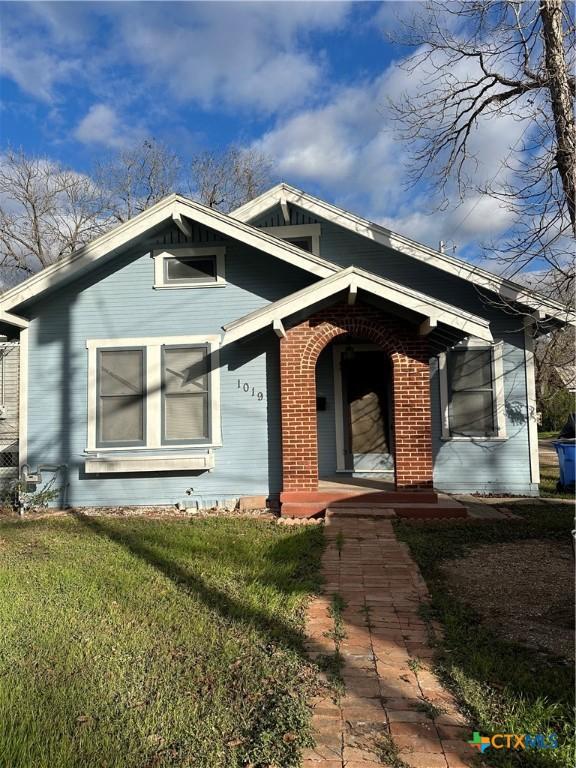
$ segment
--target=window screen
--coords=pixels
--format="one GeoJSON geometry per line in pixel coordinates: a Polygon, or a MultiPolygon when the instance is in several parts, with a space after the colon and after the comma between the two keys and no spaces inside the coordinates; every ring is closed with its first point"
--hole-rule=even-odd
{"type": "Polygon", "coordinates": [[[143,349],[124,349],[120,350],[99,350],[98,376],[97,431],[99,445],[132,445],[144,443],[144,410],[145,392],[144,359],[145,354],[143,349]]]}
{"type": "Polygon", "coordinates": [[[183,284],[199,282],[215,282],[217,277],[216,256],[199,257],[189,256],[175,257],[168,257],[164,259],[165,279],[165,283],[170,284],[183,284]]]}
{"type": "Polygon", "coordinates": [[[494,415],[494,389],[492,371],[492,351],[488,349],[469,349],[451,350],[447,355],[447,363],[449,398],[449,417],[451,434],[466,436],[493,436],[496,431],[494,415]]]}
{"type": "Polygon", "coordinates": [[[207,441],[210,436],[209,411],[209,398],[208,351],[206,346],[194,347],[163,347],[163,443],[178,442],[207,441]]]}

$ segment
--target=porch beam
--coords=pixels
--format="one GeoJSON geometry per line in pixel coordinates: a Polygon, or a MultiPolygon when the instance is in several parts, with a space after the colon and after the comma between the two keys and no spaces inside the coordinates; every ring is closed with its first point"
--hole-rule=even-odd
{"type": "Polygon", "coordinates": [[[437,325],[437,319],[434,317],[429,317],[419,325],[419,336],[426,336],[436,329],[437,325]]]}
{"type": "Polygon", "coordinates": [[[286,332],[281,319],[275,318],[272,323],[272,327],[274,331],[279,338],[286,338],[286,332]]]}
{"type": "Polygon", "coordinates": [[[178,228],[186,237],[191,238],[192,236],[192,230],[190,226],[184,220],[180,212],[173,212],[172,217],[174,222],[178,228]]]}

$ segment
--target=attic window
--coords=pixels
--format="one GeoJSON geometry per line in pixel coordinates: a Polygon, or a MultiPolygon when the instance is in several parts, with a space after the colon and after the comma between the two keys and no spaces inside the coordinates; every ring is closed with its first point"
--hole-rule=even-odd
{"type": "Polygon", "coordinates": [[[312,237],[301,237],[299,238],[282,238],[287,241],[308,252],[312,253],[312,237]]]}
{"type": "Polygon", "coordinates": [[[225,247],[204,247],[202,248],[174,248],[169,250],[157,251],[153,252],[154,262],[154,288],[183,288],[216,287],[225,285],[224,266],[225,247]]]}
{"type": "Polygon", "coordinates": [[[310,224],[270,227],[263,227],[262,231],[291,243],[304,250],[317,256],[320,256],[320,245],[321,225],[317,223],[315,224],[310,224]]]}

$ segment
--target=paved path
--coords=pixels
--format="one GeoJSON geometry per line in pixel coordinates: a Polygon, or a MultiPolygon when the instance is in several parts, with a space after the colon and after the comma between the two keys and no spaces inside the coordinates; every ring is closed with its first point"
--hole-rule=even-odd
{"type": "Polygon", "coordinates": [[[390,521],[362,519],[333,520],[326,528],[327,545],[323,559],[325,593],[310,605],[308,619],[308,651],[315,658],[335,654],[337,647],[344,663],[341,672],[345,688],[338,700],[323,698],[314,702],[313,724],[316,736],[316,747],[304,753],[304,768],[368,768],[386,765],[386,750],[390,759],[395,751],[406,765],[421,768],[463,768],[470,765],[474,752],[466,742],[472,736],[451,696],[431,673],[429,665],[433,652],[429,644],[427,629],[419,614],[419,607],[427,598],[427,588],[406,546],[397,540],[390,521]],[[340,620],[336,596],[346,601],[340,620]]]}

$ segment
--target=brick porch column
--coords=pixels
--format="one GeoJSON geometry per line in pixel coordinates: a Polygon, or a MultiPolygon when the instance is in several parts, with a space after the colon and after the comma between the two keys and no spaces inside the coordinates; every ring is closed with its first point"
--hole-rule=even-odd
{"type": "Polygon", "coordinates": [[[316,393],[316,363],[321,350],[336,337],[347,334],[360,338],[365,338],[380,346],[392,361],[393,383],[395,452],[395,480],[397,489],[431,488],[433,484],[430,391],[428,356],[425,340],[412,329],[368,306],[358,304],[354,306],[337,305],[320,311],[298,325],[286,330],[286,336],[280,339],[280,369],[283,481],[283,491],[316,491],[318,486],[318,475],[316,393]]]}
{"type": "Polygon", "coordinates": [[[402,353],[394,353],[392,357],[393,367],[393,387],[395,451],[395,481],[397,489],[431,488],[433,484],[433,473],[431,419],[430,383],[428,360],[418,359],[402,353]]]}
{"type": "Polygon", "coordinates": [[[283,491],[316,491],[318,486],[317,434],[315,360],[311,363],[306,364],[302,356],[310,335],[307,324],[303,324],[287,331],[286,337],[280,339],[280,376],[281,398],[283,486],[283,491]]]}

